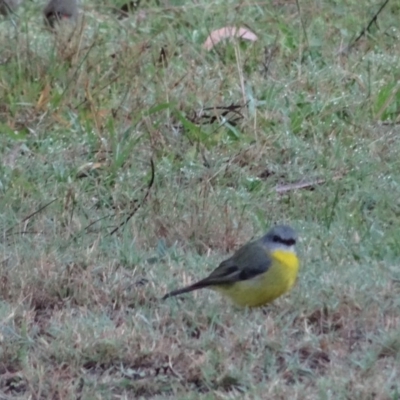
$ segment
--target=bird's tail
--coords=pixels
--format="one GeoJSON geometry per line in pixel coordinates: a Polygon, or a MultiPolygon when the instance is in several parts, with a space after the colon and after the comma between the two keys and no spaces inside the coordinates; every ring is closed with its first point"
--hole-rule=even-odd
{"type": "Polygon", "coordinates": [[[162,300],[164,300],[168,298],[186,293],[199,289],[210,286],[211,285],[206,282],[200,281],[188,286],[180,289],[174,290],[170,292],[163,296],[162,300]]]}

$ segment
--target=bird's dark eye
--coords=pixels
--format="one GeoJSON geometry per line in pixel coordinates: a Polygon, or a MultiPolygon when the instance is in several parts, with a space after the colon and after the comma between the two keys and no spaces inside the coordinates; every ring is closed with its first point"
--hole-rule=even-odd
{"type": "Polygon", "coordinates": [[[281,242],[281,238],[277,235],[274,235],[272,239],[274,243],[275,242],[278,243],[276,242],[281,242]]]}

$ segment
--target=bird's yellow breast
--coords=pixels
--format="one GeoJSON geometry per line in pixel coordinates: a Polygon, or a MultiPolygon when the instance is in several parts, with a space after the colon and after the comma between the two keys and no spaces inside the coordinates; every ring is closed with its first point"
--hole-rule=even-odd
{"type": "Polygon", "coordinates": [[[292,288],[296,280],[299,266],[299,260],[295,252],[278,250],[270,254],[272,263],[266,272],[259,275],[251,279],[236,282],[231,285],[212,287],[216,290],[226,295],[236,304],[240,306],[256,307],[264,305],[274,300],[292,288]]]}

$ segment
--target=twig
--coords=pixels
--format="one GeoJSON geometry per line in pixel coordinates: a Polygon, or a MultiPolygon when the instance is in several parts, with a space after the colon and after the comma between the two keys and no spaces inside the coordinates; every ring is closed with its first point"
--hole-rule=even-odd
{"type": "Polygon", "coordinates": [[[89,228],[99,222],[103,220],[111,217],[113,215],[111,214],[104,216],[94,221],[93,221],[88,225],[84,228],[83,227],[82,232],[87,231],[88,231],[89,228]]]}
{"type": "Polygon", "coordinates": [[[8,237],[19,235],[23,235],[30,234],[34,235],[42,233],[38,231],[19,231],[17,232],[12,232],[7,234],[7,238],[8,237]]]}
{"type": "Polygon", "coordinates": [[[276,192],[280,194],[293,190],[304,189],[310,189],[317,185],[320,185],[326,182],[326,180],[322,178],[314,181],[302,181],[291,184],[280,185],[276,186],[276,192]]]}
{"type": "Polygon", "coordinates": [[[379,15],[387,4],[388,4],[389,0],[385,0],[382,4],[378,11],[375,14],[366,27],[365,27],[354,41],[353,43],[348,45],[347,51],[349,51],[366,33],[367,31],[368,33],[373,23],[376,23],[378,15],[379,15]]]}
{"type": "MultiPolygon", "coordinates": [[[[325,184],[327,180],[328,179],[322,178],[311,181],[300,181],[292,184],[278,185],[276,187],[276,191],[278,194],[282,194],[289,191],[293,190],[304,189],[313,189],[315,186],[325,184]]],[[[342,178],[344,174],[336,174],[331,180],[336,181],[342,178]]]]}
{"type": "Polygon", "coordinates": [[[31,214],[24,218],[19,222],[13,226],[6,230],[5,235],[7,236],[11,230],[13,230],[16,226],[21,224],[27,221],[37,214],[44,210],[46,208],[57,200],[57,198],[55,198],[48,203],[38,209],[31,214]]]}
{"type": "Polygon", "coordinates": [[[148,197],[151,189],[154,183],[155,173],[155,168],[154,163],[152,159],[150,159],[151,167],[151,176],[150,180],[148,184],[146,193],[141,202],[133,209],[125,220],[110,232],[109,236],[113,235],[115,233],[122,227],[127,224],[127,223],[134,215],[140,207],[144,204],[148,197]]]}

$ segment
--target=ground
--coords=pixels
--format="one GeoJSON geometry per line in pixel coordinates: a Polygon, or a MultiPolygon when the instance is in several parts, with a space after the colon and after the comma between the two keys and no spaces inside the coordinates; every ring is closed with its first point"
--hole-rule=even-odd
{"type": "Polygon", "coordinates": [[[399,139],[400,7],[395,0],[384,3],[348,1],[178,1],[142,2],[127,19],[118,19],[109,0],[100,5],[88,0],[81,4],[81,19],[75,30],[66,20],[55,34],[44,28],[39,2],[26,2],[13,15],[0,20],[0,397],[8,399],[380,399],[400,399],[400,144],[399,139]],[[259,236],[275,223],[288,223],[298,231],[301,266],[296,288],[270,305],[260,309],[239,309],[213,292],[204,290],[161,301],[161,297],[168,291],[204,277],[239,246],[259,236]],[[202,45],[212,32],[231,25],[255,33],[256,40],[227,37],[207,50],[202,45]]]}

